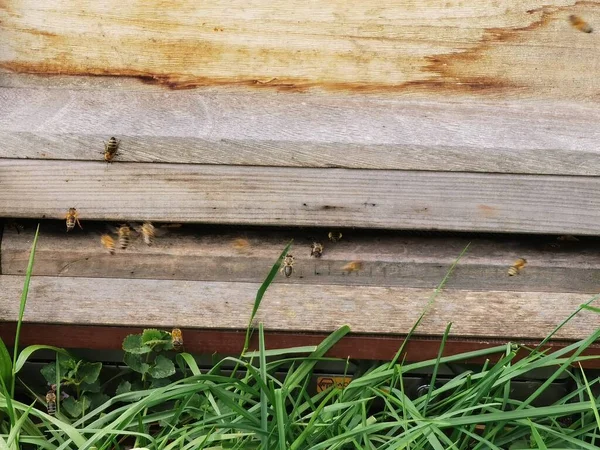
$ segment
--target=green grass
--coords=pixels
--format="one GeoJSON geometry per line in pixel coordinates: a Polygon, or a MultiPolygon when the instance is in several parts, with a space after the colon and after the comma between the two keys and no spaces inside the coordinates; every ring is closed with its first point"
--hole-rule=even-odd
{"type": "MultiPolygon", "coordinates": [[[[403,362],[404,348],[400,348],[393,361],[368,368],[343,389],[332,388],[313,395],[307,389],[317,363],[330,360],[324,354],[350,331],[345,325],[316,346],[271,350],[265,348],[263,324],[258,324],[258,351],[248,352],[255,314],[288,249],[287,245],[259,290],[250,320],[243,354],[239,358],[227,357],[217,361],[212,370],[202,373],[189,353],[179,354],[176,360],[192,374],[164,386],[119,394],[75,421],[60,415],[49,417],[38,400],[34,405],[16,400],[13,394],[18,372],[33,352],[47,346],[37,346],[14,352],[12,360],[3,342],[0,346],[0,449],[35,448],[54,449],[105,449],[122,448],[133,441],[150,449],[275,449],[279,450],[322,449],[408,449],[412,450],[431,449],[595,449],[599,433],[600,417],[597,411],[599,399],[593,397],[592,390],[600,379],[588,379],[577,365],[590,357],[581,356],[582,351],[600,337],[600,330],[563,350],[547,353],[510,344],[454,356],[442,356],[450,324],[442,340],[437,359],[412,363],[403,362]],[[533,369],[551,370],[548,380],[522,402],[509,397],[511,383],[533,369]],[[532,406],[552,381],[565,374],[576,381],[577,389],[552,405],[541,407],[532,406]],[[457,375],[442,385],[435,384],[441,365],[473,359],[498,357],[499,363],[486,363],[479,369],[457,375]],[[426,395],[410,399],[405,393],[405,377],[425,370],[432,372],[432,381],[426,395]],[[225,376],[221,371],[224,366],[235,366],[233,374],[225,376]],[[289,368],[284,378],[274,375],[283,367],[289,368]],[[565,416],[574,418],[570,426],[562,423],[565,416]]],[[[37,232],[25,280],[20,318],[24,310],[33,262],[37,232]]],[[[441,290],[457,260],[430,300],[422,316],[412,329],[413,333],[441,290]]]]}

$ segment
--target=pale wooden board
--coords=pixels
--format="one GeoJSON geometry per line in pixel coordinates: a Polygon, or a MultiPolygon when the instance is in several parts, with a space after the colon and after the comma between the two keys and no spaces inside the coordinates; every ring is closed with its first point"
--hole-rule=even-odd
{"type": "Polygon", "coordinates": [[[413,172],[373,170],[287,168],[136,163],[108,164],[101,162],[48,161],[0,159],[0,217],[63,218],[68,208],[76,206],[83,220],[145,220],[233,224],[338,226],[398,229],[443,229],[447,230],[582,234],[600,234],[600,178],[433,172],[413,172]]]}
{"type": "Polygon", "coordinates": [[[236,92],[147,92],[124,89],[115,81],[98,90],[92,89],[0,88],[0,158],[102,160],[105,141],[114,135],[122,141],[115,162],[128,161],[308,167],[326,167],[585,175],[600,175],[600,152],[596,145],[600,138],[600,109],[597,105],[550,101],[495,101],[391,99],[380,97],[337,96],[236,92]]]}
{"type": "Polygon", "coordinates": [[[598,54],[599,35],[582,33],[571,26],[567,18],[571,14],[579,14],[596,28],[600,22],[598,1],[474,0],[443,2],[436,0],[385,2],[364,1],[351,3],[335,0],[322,2],[253,0],[165,2],[161,0],[127,3],[111,0],[83,2],[7,0],[0,11],[0,42],[4,43],[0,55],[0,67],[27,73],[141,77],[145,82],[162,84],[171,88],[238,84],[283,90],[321,88],[332,91],[427,92],[448,94],[465,92],[473,96],[540,96],[594,101],[600,91],[598,68],[593,62],[598,54]]]}
{"type": "MultiPolygon", "coordinates": [[[[66,233],[64,225],[45,221],[42,225],[36,252],[34,275],[50,276],[262,282],[289,239],[295,240],[290,252],[295,257],[294,274],[289,280],[280,274],[274,282],[290,283],[417,287],[432,288],[438,285],[462,250],[469,244],[469,248],[445,286],[458,289],[597,293],[600,280],[600,246],[598,241],[583,238],[578,242],[557,241],[555,237],[535,238],[531,237],[481,238],[403,236],[396,233],[369,233],[347,230],[339,243],[327,242],[327,230],[297,231],[256,230],[186,227],[171,230],[157,238],[154,247],[147,247],[138,236],[128,249],[111,256],[100,246],[99,234],[106,231],[106,225],[83,222],[85,230],[66,233]],[[528,259],[528,265],[519,276],[509,277],[506,270],[519,257],[528,259]],[[309,252],[314,238],[325,244],[325,250],[321,259],[310,258],[309,252]],[[353,260],[361,260],[364,268],[350,274],[342,268],[353,260]],[[236,239],[247,239],[248,247],[236,248],[236,239]]],[[[33,226],[19,232],[7,225],[1,244],[0,274],[17,275],[25,273],[34,232],[33,226]]]]}
{"type": "MultiPolygon", "coordinates": [[[[33,277],[31,285],[24,320],[28,323],[74,324],[227,329],[244,329],[248,322],[259,283],[247,283],[79,278],[33,277]]],[[[408,288],[275,284],[267,291],[256,318],[269,330],[329,332],[347,323],[355,333],[406,334],[424,309],[433,290],[408,288]]],[[[451,335],[457,337],[542,339],[582,303],[590,299],[588,295],[567,293],[481,292],[447,290],[442,293],[418,330],[419,335],[442,335],[448,322],[453,322],[451,335]]],[[[0,314],[3,321],[17,321],[19,307],[18,303],[23,277],[1,275],[0,314]]],[[[600,326],[600,315],[587,311],[578,315],[555,336],[559,339],[577,339],[586,337],[600,326]]]]}

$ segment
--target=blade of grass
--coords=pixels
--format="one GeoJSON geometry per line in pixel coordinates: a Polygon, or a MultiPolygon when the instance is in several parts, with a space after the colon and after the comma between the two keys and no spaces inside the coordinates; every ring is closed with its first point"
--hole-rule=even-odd
{"type": "Polygon", "coordinates": [[[253,307],[246,333],[245,341],[242,354],[243,356],[248,349],[253,327],[253,322],[263,297],[267,289],[277,274],[278,271],[284,258],[287,254],[294,240],[291,240],[286,246],[271,269],[266,278],[258,290],[253,307]]]}
{"type": "Polygon", "coordinates": [[[15,386],[16,378],[16,373],[15,369],[18,353],[18,347],[21,327],[26,304],[32,273],[34,262],[34,257],[38,239],[39,236],[40,224],[38,223],[31,249],[28,264],[26,271],[24,284],[20,302],[19,314],[15,336],[13,355],[13,370],[11,378],[11,387],[10,394],[13,399],[14,397],[15,386]]]}
{"type": "MultiPolygon", "coordinates": [[[[261,427],[262,431],[261,437],[262,447],[264,450],[268,449],[268,402],[267,393],[264,387],[260,392],[261,427]]],[[[260,376],[263,383],[265,386],[267,383],[266,358],[265,354],[264,331],[262,321],[259,325],[259,349],[260,371],[260,376]]]]}
{"type": "Polygon", "coordinates": [[[538,352],[541,347],[546,343],[567,323],[583,309],[587,309],[590,304],[596,300],[600,298],[600,294],[596,294],[598,295],[593,296],[589,301],[582,305],[578,308],[564,320],[551,332],[539,343],[533,351],[538,352]]]}
{"type": "Polygon", "coordinates": [[[541,436],[531,420],[528,420],[531,429],[531,433],[539,450],[547,450],[547,448],[541,436]]]}
{"type": "Polygon", "coordinates": [[[279,450],[287,450],[286,443],[286,436],[285,427],[286,421],[284,415],[285,411],[284,406],[284,397],[282,389],[279,388],[274,390],[275,402],[276,417],[277,421],[278,437],[278,446],[279,450]]]}
{"type": "Polygon", "coordinates": [[[389,362],[388,367],[390,368],[395,365],[403,352],[405,347],[415,331],[431,308],[435,300],[447,282],[450,276],[453,272],[458,263],[467,251],[471,243],[468,243],[451,266],[442,280],[429,299],[423,311],[413,326],[409,331],[407,335],[393,359],[389,362]]]}
{"type": "Polygon", "coordinates": [[[298,368],[292,374],[288,373],[284,382],[284,386],[287,392],[291,392],[296,387],[310,374],[314,366],[319,361],[317,360],[326,354],[334,345],[348,333],[351,331],[348,325],[344,325],[324,339],[317,347],[317,350],[309,355],[305,361],[300,364],[298,368]]]}
{"type": "Polygon", "coordinates": [[[579,367],[585,384],[586,390],[590,400],[590,406],[596,420],[597,426],[598,424],[598,429],[600,429],[600,416],[598,412],[598,410],[595,404],[594,397],[592,393],[591,389],[584,371],[582,367],[579,363],[579,367]]]}
{"type": "Polygon", "coordinates": [[[437,375],[439,368],[439,363],[442,356],[443,352],[450,330],[452,323],[449,323],[446,328],[439,347],[438,354],[434,367],[425,402],[422,415],[425,417],[427,414],[427,410],[436,381],[437,375]]]}

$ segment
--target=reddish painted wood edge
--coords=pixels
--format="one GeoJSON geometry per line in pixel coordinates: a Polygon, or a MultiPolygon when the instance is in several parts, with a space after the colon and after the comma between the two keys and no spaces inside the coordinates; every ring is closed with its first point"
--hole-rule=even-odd
{"type": "MultiPolygon", "coordinates": [[[[21,331],[20,346],[42,344],[65,348],[80,348],[100,350],[120,350],[123,339],[130,334],[140,333],[144,328],[132,327],[123,327],[45,324],[35,324],[23,323],[21,331]]],[[[405,336],[389,335],[371,335],[349,334],[338,343],[325,355],[330,357],[375,360],[391,360],[405,340],[405,336]]],[[[243,347],[245,336],[245,331],[198,329],[183,329],[186,352],[198,354],[210,354],[239,355],[243,347]]],[[[318,344],[328,335],[324,333],[273,332],[268,330],[265,335],[267,349],[275,349],[314,345],[318,344]]],[[[416,336],[410,339],[406,347],[406,361],[414,362],[435,359],[438,354],[441,339],[424,338],[416,336]]],[[[445,346],[443,356],[449,356],[488,348],[506,343],[496,340],[449,338],[445,346]]],[[[0,322],[0,336],[8,346],[13,344],[16,327],[15,322],[0,322]]],[[[558,350],[572,343],[564,341],[552,341],[542,348],[552,350],[558,350]]],[[[600,356],[600,344],[593,344],[582,354],[600,356]]],[[[600,368],[600,358],[582,363],[585,368],[600,368]]],[[[251,341],[250,350],[257,350],[257,334],[255,333],[251,341]]],[[[533,347],[538,343],[533,341],[520,341],[521,344],[533,347]]],[[[518,352],[517,359],[524,357],[526,352],[518,352]]],[[[483,359],[471,359],[472,363],[483,362],[483,359]]],[[[491,355],[490,360],[497,359],[491,355]]]]}

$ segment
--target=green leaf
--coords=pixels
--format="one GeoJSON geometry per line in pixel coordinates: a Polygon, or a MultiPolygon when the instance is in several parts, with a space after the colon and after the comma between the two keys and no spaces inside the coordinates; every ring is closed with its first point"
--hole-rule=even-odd
{"type": "Polygon", "coordinates": [[[104,404],[110,400],[110,396],[107,395],[103,393],[94,393],[89,396],[90,400],[90,409],[94,409],[104,404]]]}
{"type": "Polygon", "coordinates": [[[142,344],[147,344],[148,342],[165,340],[168,338],[164,336],[163,337],[163,332],[160,331],[162,330],[154,329],[144,329],[142,334],[141,339],[142,344]]]}
{"type": "Polygon", "coordinates": [[[130,382],[125,380],[120,382],[120,383],[116,389],[116,395],[118,395],[126,393],[131,392],[131,390],[132,386],[130,382]]]}
{"type": "Polygon", "coordinates": [[[35,352],[39,350],[50,350],[58,353],[66,356],[70,359],[69,353],[64,349],[52,346],[44,345],[31,345],[22,350],[16,362],[14,370],[16,375],[22,368],[25,363],[31,355],[35,352]]]}
{"type": "Polygon", "coordinates": [[[74,397],[69,397],[62,402],[62,407],[71,417],[75,418],[79,418],[82,414],[84,410],[88,410],[90,402],[86,396],[82,396],[80,400],[76,400],[74,397]]]}
{"type": "Polygon", "coordinates": [[[127,335],[123,342],[122,348],[125,352],[133,354],[144,354],[148,353],[152,351],[151,347],[143,344],[142,340],[142,336],[138,334],[133,335],[127,335]]]}
{"type": "Polygon", "coordinates": [[[92,383],[90,383],[82,382],[80,385],[80,389],[85,392],[90,393],[97,393],[101,391],[101,386],[99,380],[97,380],[92,383]]]}
{"type": "Polygon", "coordinates": [[[175,374],[176,370],[174,365],[172,361],[162,355],[156,357],[155,364],[147,372],[154,378],[160,379],[161,378],[165,378],[175,374]]]}
{"type": "Polygon", "coordinates": [[[53,384],[57,383],[56,382],[56,363],[54,363],[56,362],[50,363],[43,366],[40,371],[42,375],[48,383],[53,384]]]}
{"type": "Polygon", "coordinates": [[[125,352],[123,362],[132,370],[141,374],[144,374],[148,372],[150,365],[143,361],[142,356],[138,354],[136,354],[125,352]]]}
{"type": "MultiPolygon", "coordinates": [[[[185,353],[176,354],[176,358],[178,362],[178,365],[183,359],[191,371],[194,376],[202,374],[194,358],[191,354],[183,352],[185,353]]],[[[180,365],[180,369],[183,370],[185,368],[180,365]]]]}
{"type": "Polygon", "coordinates": [[[4,382],[5,386],[9,386],[12,378],[12,361],[9,353],[2,339],[0,337],[0,377],[4,382]]]}
{"type": "Polygon", "coordinates": [[[102,368],[102,363],[100,362],[91,363],[87,362],[83,362],[79,367],[77,371],[77,378],[83,382],[88,384],[92,384],[97,380],[99,375],[102,368]]]}
{"type": "Polygon", "coordinates": [[[172,382],[170,378],[166,377],[168,378],[153,378],[150,384],[150,389],[159,388],[164,387],[168,385],[172,382]]]}

